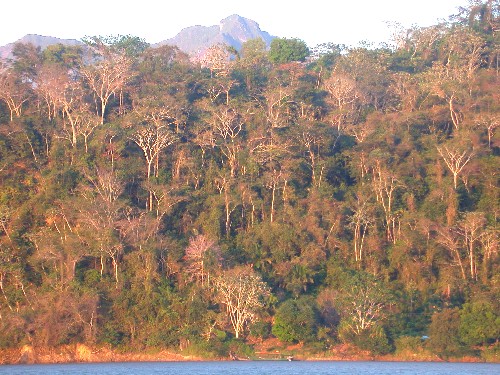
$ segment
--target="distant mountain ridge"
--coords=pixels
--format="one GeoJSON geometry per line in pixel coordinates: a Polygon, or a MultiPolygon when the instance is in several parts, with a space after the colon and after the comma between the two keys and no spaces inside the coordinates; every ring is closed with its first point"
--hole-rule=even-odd
{"type": "MultiPolygon", "coordinates": [[[[222,20],[219,25],[207,26],[200,26],[200,25],[188,27],[182,30],[174,37],[152,45],[154,47],[167,44],[177,46],[178,48],[192,56],[200,56],[211,46],[219,43],[223,43],[231,46],[238,50],[240,50],[243,43],[251,39],[262,38],[268,47],[275,37],[266,32],[261,30],[258,23],[250,19],[234,14],[222,20]]],[[[48,46],[56,44],[71,45],[82,45],[82,42],[74,39],[64,39],[48,36],[44,36],[33,34],[29,34],[14,42],[0,47],[0,58],[5,59],[12,58],[12,50],[15,43],[31,43],[43,50],[48,46]]]]}
{"type": "Polygon", "coordinates": [[[83,42],[73,39],[62,39],[55,37],[38,35],[36,34],[28,34],[20,39],[12,43],[10,43],[4,46],[0,47],[0,58],[5,59],[12,58],[12,52],[13,48],[16,43],[30,43],[36,46],[41,48],[42,50],[51,45],[59,44],[68,45],[83,45],[83,42]]]}
{"type": "Polygon", "coordinates": [[[257,22],[234,14],[220,21],[220,25],[206,26],[192,26],[184,29],[174,37],[158,43],[157,45],[163,45],[167,44],[176,46],[183,51],[191,55],[200,55],[209,47],[218,43],[223,43],[231,46],[240,51],[242,44],[248,40],[259,38],[263,39],[268,47],[275,37],[266,32],[261,30],[257,22]]]}

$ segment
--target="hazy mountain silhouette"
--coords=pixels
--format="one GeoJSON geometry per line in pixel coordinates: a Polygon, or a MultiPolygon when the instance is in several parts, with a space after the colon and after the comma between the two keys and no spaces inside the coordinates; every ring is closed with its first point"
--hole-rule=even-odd
{"type": "MultiPolygon", "coordinates": [[[[177,46],[183,51],[193,56],[201,55],[206,49],[215,44],[222,43],[232,46],[239,50],[244,42],[251,39],[260,38],[264,40],[268,46],[275,37],[266,32],[261,30],[257,22],[234,14],[222,20],[219,25],[207,26],[194,26],[188,27],[182,30],[174,37],[158,43],[152,46],[159,46],[167,44],[177,46]]],[[[73,39],[61,39],[56,37],[44,36],[33,34],[29,34],[12,43],[0,47],[0,59],[12,58],[12,50],[15,43],[30,43],[44,50],[47,46],[61,43],[64,45],[79,45],[83,42],[73,39]]]]}
{"type": "Polygon", "coordinates": [[[275,37],[266,32],[261,30],[257,22],[234,14],[222,20],[219,25],[207,26],[193,26],[186,28],[181,31],[174,37],[158,43],[158,45],[168,44],[177,46],[183,51],[191,55],[197,55],[201,54],[209,47],[218,43],[223,43],[232,46],[238,50],[240,49],[243,43],[251,39],[262,38],[268,46],[275,37]]]}
{"type": "Polygon", "coordinates": [[[4,46],[0,47],[0,58],[5,59],[13,57],[12,52],[13,48],[16,43],[30,43],[36,46],[41,48],[42,50],[51,45],[59,44],[68,45],[82,45],[82,42],[74,39],[62,39],[54,37],[48,36],[44,36],[33,34],[29,34],[14,42],[8,44],[4,46]]]}

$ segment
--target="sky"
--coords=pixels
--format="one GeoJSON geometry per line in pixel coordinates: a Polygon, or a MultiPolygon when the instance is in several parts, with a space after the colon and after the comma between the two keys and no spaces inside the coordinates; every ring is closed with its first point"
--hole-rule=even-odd
{"type": "Polygon", "coordinates": [[[306,42],[309,47],[328,42],[353,46],[362,41],[368,41],[376,44],[389,41],[391,33],[386,22],[397,22],[407,28],[413,25],[430,26],[457,13],[458,6],[465,6],[468,0],[261,0],[135,0],[9,0],[1,3],[0,46],[13,42],[28,34],[36,34],[67,39],[80,39],[85,36],[110,35],[133,35],[154,43],[173,37],[183,28],[196,25],[210,26],[219,24],[222,19],[234,14],[256,21],[262,30],[279,37],[298,38],[306,42]]]}

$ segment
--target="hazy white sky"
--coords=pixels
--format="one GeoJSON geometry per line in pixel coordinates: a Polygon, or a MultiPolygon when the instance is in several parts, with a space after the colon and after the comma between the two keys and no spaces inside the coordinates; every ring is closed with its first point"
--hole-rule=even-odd
{"type": "Polygon", "coordinates": [[[0,46],[17,40],[27,34],[35,34],[64,38],[79,39],[84,36],[129,34],[143,38],[148,42],[155,43],[175,36],[182,28],[195,25],[209,26],[219,24],[220,20],[230,15],[235,14],[252,19],[260,25],[261,29],[279,37],[296,37],[302,39],[311,47],[319,43],[330,42],[353,45],[362,40],[375,42],[388,41],[390,35],[385,22],[396,21],[408,27],[412,25],[427,26],[456,13],[458,6],[467,5],[467,0],[309,0],[302,1],[298,0],[147,0],[132,1],[128,0],[85,0],[81,1],[61,0],[7,0],[1,4],[2,20],[0,27],[0,46]]]}

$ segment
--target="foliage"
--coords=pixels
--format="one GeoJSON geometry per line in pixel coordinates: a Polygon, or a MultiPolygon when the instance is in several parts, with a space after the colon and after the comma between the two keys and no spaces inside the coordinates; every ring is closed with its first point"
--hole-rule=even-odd
{"type": "Polygon", "coordinates": [[[276,311],[275,320],[272,329],[272,334],[284,342],[310,342],[315,341],[318,323],[318,312],[314,302],[311,298],[303,297],[296,300],[288,299],[280,305],[276,311]]]}
{"type": "Polygon", "coordinates": [[[494,358],[499,334],[498,310],[499,214],[498,52],[495,30],[499,17],[489,1],[475,2],[446,23],[404,31],[393,48],[326,44],[316,47],[310,59],[307,46],[298,39],[276,39],[268,52],[262,39],[245,42],[239,56],[222,44],[214,47],[200,66],[174,46],[151,47],[135,36],[88,37],[86,47],[52,46],[42,51],[31,45],[15,45],[13,62],[0,61],[0,346],[84,344],[103,344],[136,350],[167,347],[219,357],[237,353],[247,357],[249,339],[276,336],[284,342],[303,342],[311,348],[345,342],[379,354],[394,350],[428,350],[443,357],[468,354],[494,358]]]}
{"type": "Polygon", "coordinates": [[[276,38],[271,42],[269,54],[269,58],[273,63],[278,64],[282,64],[297,61],[304,61],[309,54],[309,50],[307,46],[304,42],[299,39],[294,38],[290,39],[284,38],[276,38]]]}
{"type": "Polygon", "coordinates": [[[427,345],[429,349],[441,357],[446,358],[456,356],[458,356],[463,353],[464,348],[460,340],[459,333],[460,318],[459,311],[456,307],[455,309],[446,309],[433,315],[431,324],[429,328],[429,339],[427,345]]]}
{"type": "Polygon", "coordinates": [[[494,308],[492,304],[487,302],[477,301],[478,302],[465,303],[460,313],[460,323],[459,330],[461,341],[468,345],[479,345],[497,341],[500,336],[500,317],[498,313],[494,308]]]}
{"type": "Polygon", "coordinates": [[[266,339],[270,337],[271,333],[272,326],[269,322],[261,321],[257,321],[251,325],[250,330],[251,334],[262,339],[266,339]]]}
{"type": "Polygon", "coordinates": [[[135,56],[139,55],[147,49],[149,45],[145,40],[136,36],[128,35],[109,35],[107,36],[88,36],[83,38],[83,42],[92,47],[99,49],[108,48],[116,52],[123,53],[129,56],[135,56]]]}
{"type": "Polygon", "coordinates": [[[362,350],[366,350],[374,354],[379,355],[387,354],[393,349],[385,332],[381,326],[375,326],[365,330],[358,334],[354,335],[349,329],[345,330],[342,322],[339,328],[339,333],[344,341],[352,343],[362,350]]]}
{"type": "Polygon", "coordinates": [[[413,353],[418,353],[423,347],[422,337],[408,336],[400,336],[395,341],[395,352],[400,354],[406,351],[413,353]]]}

